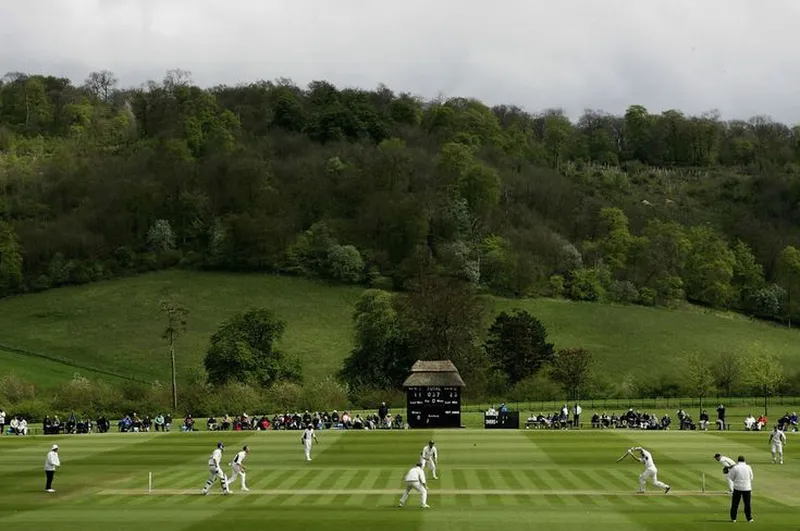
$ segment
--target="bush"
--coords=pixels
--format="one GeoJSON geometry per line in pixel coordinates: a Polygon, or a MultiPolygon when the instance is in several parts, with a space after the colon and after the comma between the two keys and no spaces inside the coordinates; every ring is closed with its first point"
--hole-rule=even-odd
{"type": "Polygon", "coordinates": [[[289,382],[278,382],[269,389],[266,393],[266,399],[269,405],[269,410],[276,410],[282,412],[289,412],[298,408],[303,395],[303,388],[297,384],[289,382]]]}
{"type": "Polygon", "coordinates": [[[508,394],[508,400],[515,402],[538,401],[552,401],[560,399],[563,395],[562,387],[550,377],[547,370],[544,370],[533,376],[520,381],[514,386],[508,394]]]}
{"type": "Polygon", "coordinates": [[[569,295],[573,300],[596,302],[602,301],[605,295],[605,290],[603,284],[603,275],[601,271],[597,269],[577,269],[572,272],[569,285],[569,295]]]}
{"type": "Polygon", "coordinates": [[[404,393],[398,390],[390,389],[391,390],[377,389],[363,389],[352,397],[353,406],[360,409],[369,410],[377,409],[383,401],[390,406],[403,406],[406,402],[406,398],[404,393]]]}
{"type": "Polygon", "coordinates": [[[360,253],[357,248],[351,245],[332,245],[329,250],[328,255],[328,268],[333,279],[341,282],[355,284],[363,281],[365,265],[360,253]]]}
{"type": "Polygon", "coordinates": [[[0,378],[0,397],[4,397],[6,404],[17,404],[26,401],[34,400],[36,396],[36,389],[34,385],[18,376],[14,373],[8,373],[0,378]]]}
{"type": "Polygon", "coordinates": [[[644,306],[655,306],[657,297],[657,292],[653,289],[648,287],[644,287],[639,290],[639,294],[638,303],[644,306]]]}
{"type": "Polygon", "coordinates": [[[549,280],[550,293],[552,297],[560,298],[564,297],[565,293],[565,278],[561,275],[552,275],[549,280]]]}
{"type": "Polygon", "coordinates": [[[302,398],[300,402],[301,409],[312,411],[328,411],[332,409],[343,409],[347,407],[348,403],[348,391],[346,387],[338,382],[330,376],[322,380],[307,384],[303,387],[302,394],[302,398]]]}
{"type": "Polygon", "coordinates": [[[640,295],[638,290],[632,282],[628,281],[614,281],[610,286],[608,292],[612,301],[627,304],[637,301],[640,295]]]}

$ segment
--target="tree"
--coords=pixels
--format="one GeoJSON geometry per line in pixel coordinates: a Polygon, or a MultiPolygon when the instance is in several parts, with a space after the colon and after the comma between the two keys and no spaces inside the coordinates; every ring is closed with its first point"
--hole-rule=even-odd
{"type": "Polygon", "coordinates": [[[785,309],[790,329],[793,316],[800,314],[800,250],[792,246],[787,246],[779,255],[777,267],[777,274],[778,282],[786,291],[786,305],[785,309]]]}
{"type": "Polygon", "coordinates": [[[712,366],[712,371],[714,378],[714,382],[718,389],[724,390],[726,398],[732,396],[732,389],[739,381],[742,375],[742,360],[740,356],[731,352],[725,352],[718,356],[712,366]]]}
{"type": "Polygon", "coordinates": [[[785,379],[783,366],[776,355],[766,351],[759,344],[754,344],[746,355],[744,365],[743,380],[745,384],[750,386],[763,392],[764,400],[764,415],[767,416],[768,397],[778,389],[785,379]]]}
{"type": "Polygon", "coordinates": [[[148,244],[151,250],[155,252],[167,252],[175,249],[175,236],[170,223],[166,220],[158,219],[151,227],[148,232],[147,237],[148,244]]]}
{"type": "Polygon", "coordinates": [[[692,249],[687,256],[684,275],[688,299],[701,302],[716,307],[724,307],[733,299],[734,293],[731,284],[736,266],[736,257],[711,226],[706,225],[691,228],[687,235],[692,249]]]}
{"type": "Polygon", "coordinates": [[[0,221],[0,296],[7,294],[18,287],[22,280],[23,266],[23,260],[19,244],[12,226],[4,221],[0,221]]]}
{"type": "Polygon", "coordinates": [[[715,387],[713,367],[707,358],[703,355],[699,353],[693,353],[687,356],[684,364],[685,370],[684,374],[686,385],[686,389],[694,396],[699,398],[700,405],[700,409],[703,410],[703,399],[709,396],[713,393],[715,387]]]}
{"type": "Polygon", "coordinates": [[[594,360],[592,355],[588,350],[581,348],[574,348],[570,349],[559,349],[552,362],[551,377],[561,385],[571,399],[578,400],[581,396],[581,391],[590,377],[592,372],[594,360]]]}
{"type": "Polygon", "coordinates": [[[204,365],[208,373],[209,382],[213,385],[222,385],[230,381],[236,381],[268,387],[280,380],[299,381],[301,375],[299,361],[289,358],[275,346],[284,333],[285,323],[278,319],[269,309],[259,308],[239,313],[222,323],[211,338],[210,345],[204,360],[204,365]]]}
{"type": "Polygon", "coordinates": [[[469,378],[485,375],[486,362],[478,342],[487,306],[477,295],[473,287],[468,283],[455,278],[438,277],[430,273],[422,273],[410,286],[409,290],[397,298],[397,307],[401,329],[406,334],[417,359],[426,360],[452,360],[469,384],[469,378]]]}
{"type": "Polygon", "coordinates": [[[488,336],[484,344],[484,348],[493,367],[506,375],[510,384],[514,384],[536,373],[546,364],[553,360],[554,354],[554,345],[547,342],[547,333],[543,323],[526,311],[517,308],[510,313],[504,311],[498,315],[488,331],[488,336]]]}
{"type": "Polygon", "coordinates": [[[109,102],[118,81],[112,72],[105,70],[98,72],[91,72],[84,82],[84,87],[94,96],[104,102],[109,102]]]}
{"type": "Polygon", "coordinates": [[[406,336],[400,326],[399,318],[395,305],[395,296],[383,290],[370,289],[363,292],[356,303],[353,318],[355,326],[355,346],[351,353],[345,360],[339,375],[340,380],[347,383],[355,393],[368,388],[381,389],[396,389],[400,387],[415,360],[406,336]]]}
{"type": "Polygon", "coordinates": [[[172,401],[173,411],[177,411],[177,390],[175,350],[175,341],[186,329],[189,310],[179,304],[173,300],[162,300],[160,303],[160,311],[166,315],[166,327],[161,337],[169,342],[171,369],[172,395],[172,401]]]}

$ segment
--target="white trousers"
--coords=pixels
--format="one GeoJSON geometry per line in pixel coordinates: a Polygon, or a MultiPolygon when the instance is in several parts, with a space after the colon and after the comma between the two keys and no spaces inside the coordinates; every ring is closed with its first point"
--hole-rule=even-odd
{"type": "Polygon", "coordinates": [[[433,479],[434,478],[436,478],[436,462],[431,458],[422,458],[422,461],[423,469],[427,468],[431,471],[433,479]]]}
{"type": "Polygon", "coordinates": [[[731,494],[733,492],[734,488],[734,484],[732,480],[730,479],[729,474],[724,474],[728,486],[728,490],[731,494]]]}
{"type": "Polygon", "coordinates": [[[246,474],[239,464],[234,463],[232,466],[232,472],[231,476],[227,480],[228,487],[232,484],[238,476],[241,476],[241,485],[243,489],[246,488],[246,474]]]}
{"type": "Polygon", "coordinates": [[[778,444],[773,443],[771,447],[771,452],[773,457],[773,461],[777,458],[779,458],[782,462],[783,458],[783,445],[778,443],[778,444]]]}
{"type": "Polygon", "coordinates": [[[224,473],[221,468],[217,467],[213,465],[209,465],[209,477],[204,487],[203,491],[206,492],[212,487],[217,478],[218,480],[219,478],[223,491],[228,491],[227,482],[224,473]]]}
{"type": "Polygon", "coordinates": [[[311,448],[312,446],[311,442],[304,442],[304,450],[305,456],[307,461],[311,461],[311,455],[310,457],[311,452],[311,448]]]}
{"type": "Polygon", "coordinates": [[[412,489],[420,493],[421,497],[421,505],[427,505],[427,489],[421,482],[417,481],[406,481],[405,483],[406,485],[405,490],[401,498],[400,503],[401,506],[405,504],[412,489]]]}
{"type": "Polygon", "coordinates": [[[654,486],[660,488],[665,489],[669,486],[664,483],[659,481],[657,477],[657,468],[646,468],[639,478],[639,492],[644,492],[645,488],[645,482],[649,479],[654,486]]]}

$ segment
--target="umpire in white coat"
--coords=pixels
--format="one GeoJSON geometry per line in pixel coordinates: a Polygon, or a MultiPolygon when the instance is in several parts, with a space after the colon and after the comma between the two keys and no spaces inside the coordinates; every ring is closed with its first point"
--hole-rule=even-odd
{"type": "Polygon", "coordinates": [[[732,522],[736,522],[740,501],[744,500],[744,512],[749,523],[753,521],[751,506],[752,483],[753,477],[753,470],[746,462],[744,456],[739,456],[736,465],[730,469],[728,474],[729,478],[733,483],[733,491],[730,512],[730,517],[732,522]]]}
{"type": "Polygon", "coordinates": [[[49,493],[54,493],[55,491],[52,487],[52,485],[56,469],[61,466],[58,452],[59,446],[55,444],[51,446],[51,448],[46,457],[44,468],[46,476],[46,484],[45,491],[49,493]]]}

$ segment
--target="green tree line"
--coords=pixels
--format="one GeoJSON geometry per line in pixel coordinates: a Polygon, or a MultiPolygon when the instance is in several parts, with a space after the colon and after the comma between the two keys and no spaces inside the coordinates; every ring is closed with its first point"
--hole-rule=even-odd
{"type": "Polygon", "coordinates": [[[646,304],[669,304],[683,299],[790,323],[800,311],[800,130],[763,117],[726,121],[714,112],[692,117],[675,110],[655,114],[634,104],[621,117],[589,109],[574,123],[558,110],[531,113],[514,106],[489,106],[469,98],[426,100],[382,86],[372,90],[340,88],[321,80],[302,88],[285,79],[203,89],[193,84],[188,72],[177,70],[137,88],[120,88],[112,72],[93,72],[80,84],[55,76],[9,73],[0,81],[0,296],[169,267],[205,268],[232,271],[255,270],[302,275],[382,289],[407,289],[424,267],[505,296],[551,295],[646,304]]]}

